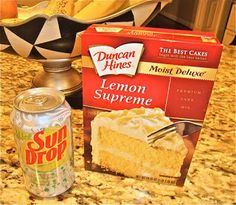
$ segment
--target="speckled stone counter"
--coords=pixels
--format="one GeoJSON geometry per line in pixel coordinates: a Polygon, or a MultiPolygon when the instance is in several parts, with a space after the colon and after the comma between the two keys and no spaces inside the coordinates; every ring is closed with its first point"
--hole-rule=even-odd
{"type": "Polygon", "coordinates": [[[66,204],[70,205],[77,204],[187,204],[236,204],[236,166],[235,159],[236,153],[235,140],[235,83],[236,51],[235,47],[224,47],[224,49],[217,77],[200,140],[197,146],[187,179],[183,188],[159,185],[153,182],[141,181],[129,178],[119,177],[92,172],[84,170],[83,159],[83,143],[82,110],[73,110],[73,128],[75,163],[75,170],[76,180],[72,188],[65,193],[57,197],[46,199],[40,199],[29,194],[25,189],[22,174],[19,163],[9,117],[12,107],[12,100],[19,92],[30,88],[33,76],[42,68],[39,63],[10,55],[1,53],[1,74],[1,92],[0,102],[1,116],[0,120],[1,126],[1,150],[0,154],[1,182],[0,204],[66,204]]]}

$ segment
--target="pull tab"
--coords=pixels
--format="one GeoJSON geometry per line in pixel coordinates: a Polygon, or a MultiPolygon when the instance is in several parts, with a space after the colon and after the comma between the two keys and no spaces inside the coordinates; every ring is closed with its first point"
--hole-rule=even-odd
{"type": "Polygon", "coordinates": [[[39,96],[30,96],[23,100],[23,103],[26,104],[33,104],[42,105],[46,103],[48,99],[47,96],[43,96],[41,95],[39,96]]]}

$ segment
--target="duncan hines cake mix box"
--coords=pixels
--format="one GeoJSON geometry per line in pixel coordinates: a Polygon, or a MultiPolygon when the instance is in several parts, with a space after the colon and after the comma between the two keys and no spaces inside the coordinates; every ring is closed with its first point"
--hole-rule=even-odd
{"type": "Polygon", "coordinates": [[[84,32],[82,39],[83,87],[84,138],[85,144],[85,169],[129,177],[152,180],[162,183],[183,186],[198,138],[207,108],[221,55],[222,47],[217,39],[210,33],[136,27],[130,27],[102,25],[93,25],[84,32]],[[172,124],[178,122],[170,131],[166,129],[157,132],[164,127],[172,124]]]}

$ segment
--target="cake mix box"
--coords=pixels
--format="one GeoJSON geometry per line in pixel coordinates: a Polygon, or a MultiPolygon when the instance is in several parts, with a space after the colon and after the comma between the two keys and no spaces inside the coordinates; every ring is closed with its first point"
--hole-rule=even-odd
{"type": "Polygon", "coordinates": [[[100,172],[141,179],[153,180],[162,183],[183,186],[204,119],[221,55],[222,47],[212,33],[205,33],[188,31],[137,27],[129,27],[110,25],[92,25],[84,33],[82,37],[83,90],[84,135],[85,149],[84,157],[86,169],[100,172]],[[169,129],[163,128],[169,125],[169,129]],[[170,125],[175,122],[175,126],[170,125]]]}

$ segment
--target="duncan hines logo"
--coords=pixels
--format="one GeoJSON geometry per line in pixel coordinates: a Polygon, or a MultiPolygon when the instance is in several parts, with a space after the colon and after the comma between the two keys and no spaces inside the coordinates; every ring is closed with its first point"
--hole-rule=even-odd
{"type": "Polygon", "coordinates": [[[89,50],[92,59],[95,66],[97,72],[99,76],[124,74],[132,76],[136,73],[138,66],[139,61],[141,57],[143,50],[143,44],[141,43],[127,43],[129,44],[124,44],[116,48],[114,48],[110,46],[98,46],[90,47],[89,50]]]}

